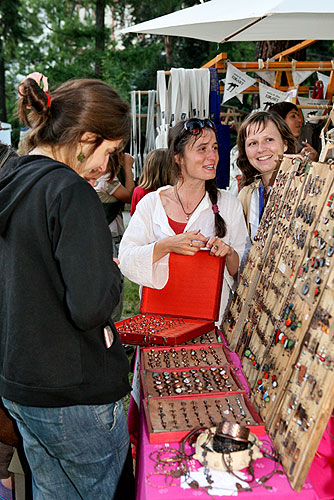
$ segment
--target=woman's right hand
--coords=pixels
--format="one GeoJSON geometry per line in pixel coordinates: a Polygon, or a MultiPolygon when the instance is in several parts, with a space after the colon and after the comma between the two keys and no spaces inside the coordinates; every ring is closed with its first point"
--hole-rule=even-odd
{"type": "Polygon", "coordinates": [[[184,255],[193,255],[197,253],[201,248],[205,247],[208,240],[208,238],[201,234],[200,230],[191,231],[182,233],[174,236],[164,238],[155,243],[153,254],[153,263],[157,262],[160,259],[166,255],[171,252],[184,255]]]}

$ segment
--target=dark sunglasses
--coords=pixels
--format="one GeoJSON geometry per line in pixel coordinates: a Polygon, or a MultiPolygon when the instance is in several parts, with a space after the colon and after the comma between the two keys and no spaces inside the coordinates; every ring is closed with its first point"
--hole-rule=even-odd
{"type": "Polygon", "coordinates": [[[197,135],[205,128],[207,128],[212,129],[216,134],[216,128],[214,124],[210,119],[206,119],[202,120],[197,118],[193,118],[185,121],[183,128],[176,140],[175,142],[179,142],[186,134],[197,135]]]}

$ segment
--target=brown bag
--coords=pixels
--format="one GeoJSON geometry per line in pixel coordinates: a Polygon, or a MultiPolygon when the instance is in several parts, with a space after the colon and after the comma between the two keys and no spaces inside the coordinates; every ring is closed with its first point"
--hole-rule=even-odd
{"type": "Polygon", "coordinates": [[[16,447],[18,446],[19,438],[19,433],[16,427],[15,422],[4,407],[0,398],[0,442],[16,447]]]}

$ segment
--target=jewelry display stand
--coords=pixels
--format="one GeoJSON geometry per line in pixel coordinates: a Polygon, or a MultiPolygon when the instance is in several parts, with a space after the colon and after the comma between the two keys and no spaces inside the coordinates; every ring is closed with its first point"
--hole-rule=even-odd
{"type": "Polygon", "coordinates": [[[334,198],[334,172],[328,164],[303,162],[299,160],[285,159],[282,163],[269,199],[231,307],[223,327],[223,333],[231,350],[235,350],[242,359],[242,367],[251,390],[251,400],[264,422],[292,487],[297,491],[301,489],[334,406],[334,198]]]}

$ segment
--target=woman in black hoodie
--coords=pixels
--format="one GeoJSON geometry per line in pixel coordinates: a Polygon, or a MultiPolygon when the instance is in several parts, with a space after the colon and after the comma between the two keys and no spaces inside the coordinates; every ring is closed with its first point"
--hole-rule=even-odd
{"type": "Polygon", "coordinates": [[[97,80],[71,80],[49,94],[44,75],[33,74],[20,84],[18,109],[21,119],[31,127],[24,141],[28,155],[9,160],[0,174],[0,392],[4,403],[16,421],[21,434],[33,477],[34,500],[97,498],[101,500],[113,498],[129,445],[126,421],[120,400],[130,389],[128,378],[128,361],[111,319],[112,310],[119,301],[120,273],[112,257],[112,241],[101,203],[90,183],[106,172],[110,155],[128,141],[130,120],[128,106],[109,85],[97,80]]]}

